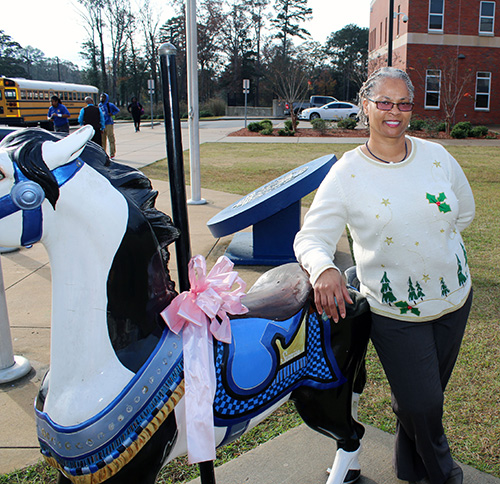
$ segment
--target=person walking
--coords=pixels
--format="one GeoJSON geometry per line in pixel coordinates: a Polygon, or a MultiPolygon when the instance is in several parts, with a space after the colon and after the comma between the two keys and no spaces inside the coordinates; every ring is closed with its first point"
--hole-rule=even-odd
{"type": "Polygon", "coordinates": [[[139,132],[140,131],[140,127],[141,115],[145,113],[142,106],[138,101],[136,97],[132,97],[131,102],[128,106],[128,110],[131,114],[134,122],[135,132],[139,132]]]}
{"type": "Polygon", "coordinates": [[[397,419],[394,466],[397,477],[410,483],[459,484],[463,483],[463,471],[453,460],[442,423],[444,392],[457,358],[472,302],[471,278],[466,250],[460,233],[472,222],[475,212],[473,193],[460,165],[441,145],[405,135],[413,107],[414,88],[408,75],[399,69],[385,67],[374,72],[363,85],[359,94],[361,116],[368,120],[370,134],[367,143],[347,153],[335,163],[319,188],[301,229],[295,237],[294,248],[298,261],[308,273],[314,289],[314,299],[317,309],[337,321],[346,314],[344,305],[351,302],[344,280],[334,262],[335,247],[347,224],[353,240],[353,249],[361,292],[369,300],[372,316],[371,338],[391,387],[392,407],[397,419]]]}
{"type": "Polygon", "coordinates": [[[70,118],[70,114],[67,108],[61,102],[60,98],[54,94],[51,98],[51,105],[49,108],[47,118],[48,119],[53,121],[54,127],[55,132],[69,133],[69,123],[68,118],[70,118]]]}
{"type": "Polygon", "coordinates": [[[91,139],[100,146],[102,146],[102,133],[105,128],[105,121],[103,112],[98,107],[94,105],[94,101],[92,97],[88,96],[84,98],[87,106],[81,109],[78,119],[80,126],[91,125],[94,129],[94,135],[91,139]]]}
{"type": "Polygon", "coordinates": [[[109,139],[109,155],[111,159],[114,159],[116,154],[116,146],[114,130],[114,123],[113,116],[119,112],[119,108],[115,105],[109,101],[109,97],[107,93],[102,93],[100,99],[99,108],[102,112],[104,116],[105,124],[105,128],[102,135],[102,145],[104,150],[107,151],[107,142],[109,139]]]}

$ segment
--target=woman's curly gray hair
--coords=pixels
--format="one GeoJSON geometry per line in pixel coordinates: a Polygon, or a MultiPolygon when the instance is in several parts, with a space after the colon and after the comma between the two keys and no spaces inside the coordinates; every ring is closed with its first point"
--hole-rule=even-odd
{"type": "Polygon", "coordinates": [[[359,97],[358,104],[359,110],[358,117],[364,124],[368,124],[368,120],[363,108],[363,100],[372,97],[372,93],[379,82],[387,78],[400,79],[406,84],[409,94],[410,102],[413,102],[414,94],[414,87],[408,74],[404,71],[400,69],[392,67],[382,67],[372,73],[362,86],[359,92],[359,97]]]}

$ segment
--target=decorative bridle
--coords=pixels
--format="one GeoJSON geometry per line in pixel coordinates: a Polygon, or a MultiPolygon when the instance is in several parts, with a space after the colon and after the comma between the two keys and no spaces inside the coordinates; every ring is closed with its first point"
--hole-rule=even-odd
{"type": "MultiPolygon", "coordinates": [[[[27,178],[21,171],[14,162],[14,179],[15,181],[10,193],[0,198],[0,220],[21,210],[23,215],[23,225],[21,239],[21,245],[25,247],[30,246],[41,239],[43,230],[43,218],[41,206],[45,198],[45,193],[42,187],[37,183],[27,178]]],[[[78,158],[51,171],[60,187],[72,178],[81,168],[84,164],[83,160],[78,158]]]]}

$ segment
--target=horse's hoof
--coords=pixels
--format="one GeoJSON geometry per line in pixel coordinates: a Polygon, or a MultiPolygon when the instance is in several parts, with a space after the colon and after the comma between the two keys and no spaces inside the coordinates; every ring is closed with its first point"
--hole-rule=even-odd
{"type": "Polygon", "coordinates": [[[358,481],[361,475],[361,471],[359,470],[349,470],[344,480],[344,484],[352,484],[358,481]]]}

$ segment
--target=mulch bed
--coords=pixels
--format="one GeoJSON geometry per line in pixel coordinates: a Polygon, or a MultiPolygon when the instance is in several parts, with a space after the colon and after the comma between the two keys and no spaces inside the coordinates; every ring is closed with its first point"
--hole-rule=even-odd
{"type": "MultiPolygon", "coordinates": [[[[334,128],[323,133],[314,129],[302,128],[297,128],[295,135],[295,137],[330,137],[334,138],[351,137],[369,137],[369,129],[359,129],[351,130],[334,128]]],[[[455,139],[443,132],[431,133],[423,131],[407,131],[408,135],[421,138],[442,139],[455,139]]],[[[258,132],[254,132],[250,131],[246,128],[242,128],[228,135],[228,136],[247,137],[261,137],[278,136],[278,128],[273,129],[273,135],[263,135],[258,132]]],[[[500,139],[500,134],[489,130],[487,139],[500,139]]]]}

